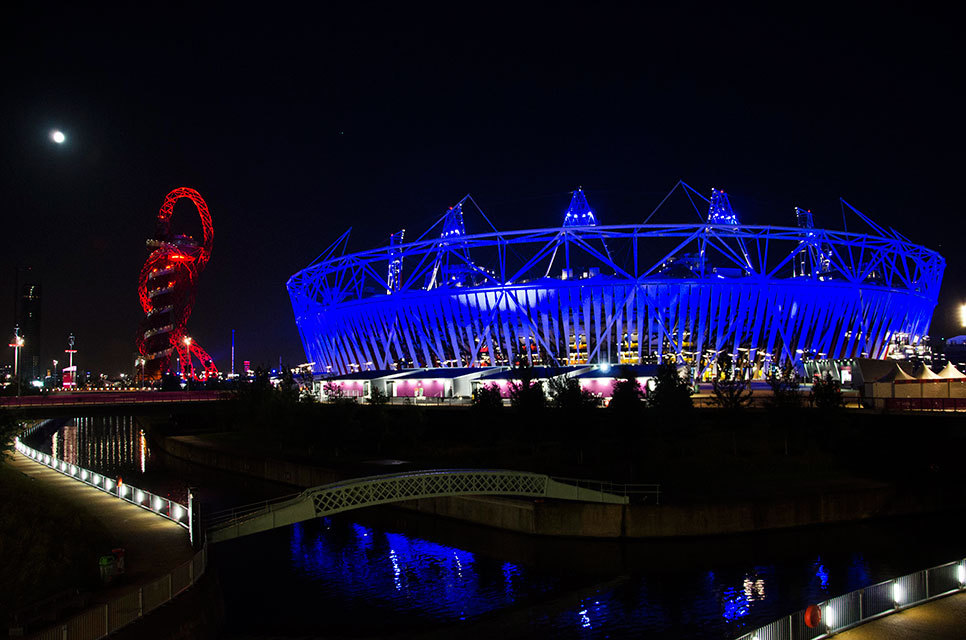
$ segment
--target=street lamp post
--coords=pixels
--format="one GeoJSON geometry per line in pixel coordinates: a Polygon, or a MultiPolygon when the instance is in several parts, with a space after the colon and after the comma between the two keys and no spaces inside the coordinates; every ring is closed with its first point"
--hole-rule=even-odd
{"type": "Polygon", "coordinates": [[[14,363],[14,375],[17,381],[17,395],[21,396],[21,382],[19,374],[19,353],[24,344],[24,338],[19,335],[19,324],[15,328],[15,333],[13,342],[8,345],[14,349],[15,356],[14,363]]]}
{"type": "Polygon", "coordinates": [[[189,379],[194,379],[193,362],[190,350],[192,339],[188,336],[184,336],[184,343],[187,347],[186,352],[186,356],[188,360],[188,373],[189,379]]]}
{"type": "Polygon", "coordinates": [[[73,365],[73,355],[78,351],[74,348],[75,342],[75,338],[72,332],[69,336],[69,348],[64,352],[69,354],[69,367],[73,365]]]}

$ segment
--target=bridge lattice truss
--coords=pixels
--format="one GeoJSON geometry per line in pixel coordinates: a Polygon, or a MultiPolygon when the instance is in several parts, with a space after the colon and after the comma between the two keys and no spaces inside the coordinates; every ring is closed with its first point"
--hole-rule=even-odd
{"type": "Polygon", "coordinates": [[[562,227],[429,240],[338,256],[339,241],[316,263],[291,277],[287,285],[306,352],[318,371],[340,373],[397,366],[426,367],[502,364],[524,359],[550,365],[653,361],[706,362],[722,351],[751,360],[795,361],[803,357],[884,357],[890,339],[899,333],[920,336],[927,332],[946,262],[938,253],[912,243],[896,231],[882,229],[870,235],[823,229],[703,224],[562,227]],[[393,262],[399,281],[388,283],[389,263],[393,262]],[[455,275],[438,278],[439,270],[455,275]]]}
{"type": "Polygon", "coordinates": [[[207,522],[209,542],[218,542],[336,513],[400,501],[434,497],[487,495],[550,498],[619,504],[625,504],[629,501],[628,492],[658,497],[659,485],[615,485],[608,483],[585,483],[581,486],[577,481],[563,481],[536,473],[496,470],[434,470],[418,472],[365,477],[309,489],[298,495],[214,514],[207,522]]]}

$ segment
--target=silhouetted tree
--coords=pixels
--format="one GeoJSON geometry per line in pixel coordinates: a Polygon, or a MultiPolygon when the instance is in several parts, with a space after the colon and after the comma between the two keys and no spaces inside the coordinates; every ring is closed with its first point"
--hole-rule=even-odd
{"type": "Polygon", "coordinates": [[[495,384],[489,385],[480,385],[473,391],[472,404],[473,409],[484,413],[488,413],[497,411],[503,409],[503,400],[499,386],[495,384]]]}
{"type": "Polygon", "coordinates": [[[800,409],[803,401],[802,395],[799,391],[799,384],[791,366],[787,366],[780,371],[769,373],[766,379],[772,391],[772,396],[765,400],[766,407],[772,410],[787,412],[800,409]]]}
{"type": "Polygon", "coordinates": [[[819,377],[814,381],[810,395],[811,402],[819,409],[825,411],[835,411],[844,408],[845,403],[844,398],[839,381],[833,378],[830,374],[826,373],[824,377],[819,377]]]}
{"type": "Polygon", "coordinates": [[[720,408],[732,411],[740,410],[750,403],[753,394],[749,386],[749,382],[743,379],[740,375],[736,375],[736,369],[733,365],[733,359],[730,353],[724,352],[718,358],[718,374],[713,382],[713,392],[712,403],[720,408]]]}
{"type": "Polygon", "coordinates": [[[282,402],[289,403],[294,403],[299,401],[300,395],[300,389],[291,372],[288,368],[283,368],[280,381],[276,389],[278,397],[282,402]]]}
{"type": "Polygon", "coordinates": [[[550,404],[553,408],[571,412],[599,407],[603,400],[589,391],[582,388],[578,379],[560,375],[550,378],[548,385],[550,404]]]}
{"type": "Polygon", "coordinates": [[[714,405],[720,408],[733,411],[739,410],[747,406],[752,400],[753,392],[749,387],[749,382],[744,380],[731,378],[729,379],[714,379],[712,387],[713,395],[711,400],[714,405]]]}
{"type": "Polygon", "coordinates": [[[366,402],[371,405],[378,406],[386,405],[389,401],[389,397],[387,393],[382,391],[380,388],[373,386],[371,388],[370,397],[366,399],[366,402]]]}
{"type": "Polygon", "coordinates": [[[343,401],[345,397],[344,389],[339,385],[332,381],[328,381],[323,384],[323,389],[325,397],[329,402],[336,403],[343,401]]]}
{"type": "Polygon", "coordinates": [[[2,463],[7,456],[12,457],[15,447],[14,438],[20,434],[22,430],[22,424],[7,410],[0,409],[0,463],[2,463]]]}
{"type": "Polygon", "coordinates": [[[508,383],[511,406],[526,412],[543,410],[546,406],[546,396],[541,382],[537,379],[532,367],[526,361],[513,368],[513,377],[508,383]]]}
{"type": "Polygon", "coordinates": [[[622,367],[614,384],[611,399],[608,408],[615,411],[629,413],[638,411],[644,407],[645,393],[638,380],[636,375],[632,370],[622,367]]]}
{"type": "Polygon", "coordinates": [[[677,368],[673,363],[665,362],[659,366],[654,389],[647,394],[647,403],[649,407],[664,413],[671,413],[690,410],[693,406],[691,396],[692,390],[688,380],[680,375],[677,368]]]}

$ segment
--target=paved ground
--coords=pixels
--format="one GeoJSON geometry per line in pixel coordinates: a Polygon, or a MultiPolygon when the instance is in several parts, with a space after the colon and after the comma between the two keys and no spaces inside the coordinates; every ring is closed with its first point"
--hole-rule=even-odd
{"type": "Polygon", "coordinates": [[[836,640],[900,640],[917,639],[942,640],[963,640],[966,636],[966,593],[959,593],[922,605],[913,607],[835,635],[836,640]]]}
{"type": "Polygon", "coordinates": [[[78,509],[85,511],[104,524],[121,540],[121,545],[125,550],[126,574],[116,582],[91,594],[91,603],[103,603],[163,575],[191,558],[193,554],[186,529],[147,511],[52,470],[17,453],[9,463],[13,468],[53,488],[59,493],[69,498],[78,509]]]}

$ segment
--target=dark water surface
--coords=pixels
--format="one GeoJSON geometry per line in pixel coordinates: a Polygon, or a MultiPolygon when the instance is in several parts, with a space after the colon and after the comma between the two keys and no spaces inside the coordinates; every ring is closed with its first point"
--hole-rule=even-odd
{"type": "MultiPolygon", "coordinates": [[[[966,556],[965,516],[954,514],[710,539],[624,542],[540,539],[412,514],[395,508],[379,508],[311,521],[214,546],[210,562],[224,595],[228,637],[356,637],[379,636],[443,638],[523,637],[601,638],[605,637],[728,639],[815,602],[892,577],[966,556]]],[[[27,443],[65,460],[111,476],[122,475],[127,483],[180,500],[191,485],[207,504],[218,508],[292,491],[166,459],[153,451],[148,437],[133,418],[121,417],[65,420],[34,433],[27,443]]]]}
{"type": "Polygon", "coordinates": [[[404,527],[399,515],[385,511],[313,521],[218,545],[213,558],[223,582],[232,635],[295,637],[363,636],[617,638],[621,637],[728,639],[812,603],[888,578],[966,555],[961,534],[963,517],[938,517],[707,540],[620,543],[532,539],[493,531],[466,535],[469,527],[406,514],[404,527]]]}

